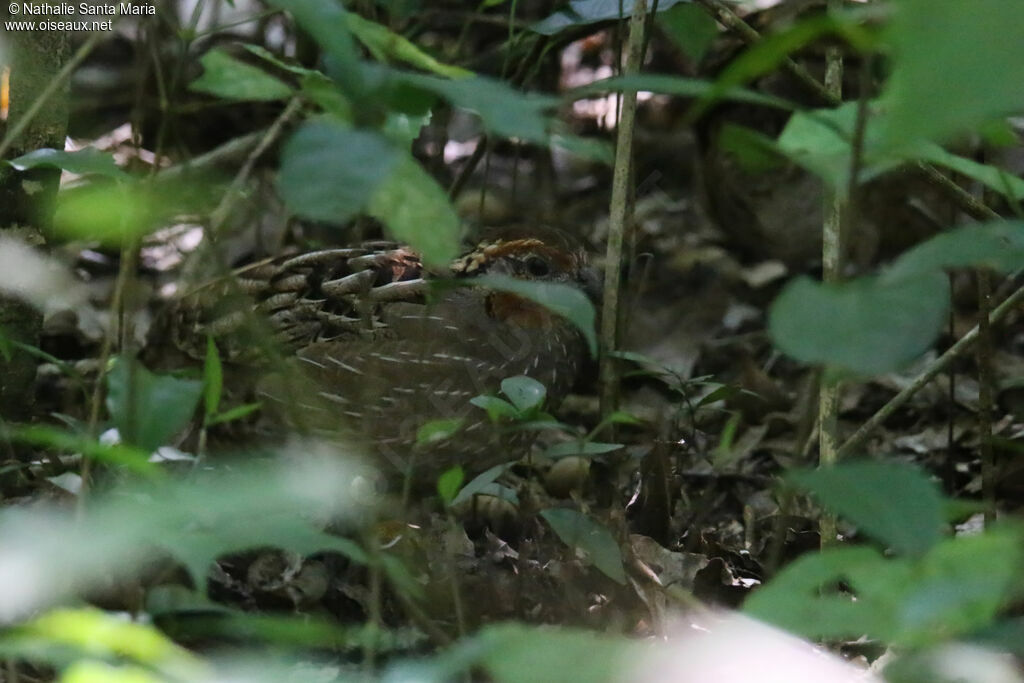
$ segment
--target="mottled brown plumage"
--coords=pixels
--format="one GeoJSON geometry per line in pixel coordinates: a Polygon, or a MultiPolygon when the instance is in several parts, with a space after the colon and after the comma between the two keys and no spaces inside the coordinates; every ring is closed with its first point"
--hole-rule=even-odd
{"type": "MultiPolygon", "coordinates": [[[[381,458],[386,469],[403,473],[414,463],[414,480],[427,484],[448,467],[459,463],[472,473],[520,456],[530,437],[526,433],[497,429],[488,422],[486,413],[468,402],[477,395],[498,393],[501,379],[524,374],[546,384],[550,403],[557,403],[573,385],[586,351],[578,329],[545,307],[509,293],[473,286],[442,288],[436,297],[427,297],[428,281],[443,275],[467,284],[484,273],[587,287],[590,275],[583,252],[558,239],[514,236],[486,241],[454,262],[448,273],[427,273],[414,251],[384,243],[304,254],[260,265],[242,274],[241,285],[270,323],[264,328],[279,345],[296,355],[268,373],[256,388],[268,416],[293,428],[353,438],[381,458]],[[423,447],[415,447],[417,431],[426,421],[462,418],[461,429],[449,439],[423,447]]],[[[213,333],[227,357],[255,361],[260,355],[252,320],[237,297],[223,297],[213,305],[191,306],[191,320],[183,320],[182,341],[213,333]]]]}

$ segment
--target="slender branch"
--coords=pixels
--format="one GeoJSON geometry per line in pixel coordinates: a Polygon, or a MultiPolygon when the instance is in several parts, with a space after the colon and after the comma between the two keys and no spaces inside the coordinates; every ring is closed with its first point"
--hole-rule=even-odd
{"type": "MultiPolygon", "coordinates": [[[[602,355],[600,365],[602,415],[611,412],[617,403],[618,385],[617,367],[611,353],[617,349],[617,322],[619,318],[619,300],[622,275],[623,244],[629,209],[628,204],[634,121],[636,109],[636,92],[627,92],[622,95],[621,115],[619,120],[610,209],[608,241],[601,328],[602,355]]],[[[628,76],[639,71],[643,57],[642,52],[646,7],[646,0],[636,0],[631,17],[624,74],[628,76]]]]}
{"type": "MultiPolygon", "coordinates": [[[[843,215],[847,212],[847,199],[838,188],[827,187],[824,196],[824,216],[822,250],[823,278],[824,282],[838,282],[842,275],[842,248],[844,241],[843,215]]],[[[838,415],[842,388],[838,381],[830,381],[827,372],[822,375],[819,386],[819,466],[824,467],[834,466],[838,459],[837,452],[839,448],[838,415]]],[[[838,101],[842,101],[843,62],[842,53],[836,45],[827,48],[826,59],[825,87],[829,94],[838,101]]],[[[820,542],[823,547],[835,544],[837,537],[837,519],[832,513],[824,512],[819,520],[820,542]]],[[[853,152],[850,159],[849,185],[855,188],[860,164],[857,153],[853,152]]],[[[829,10],[838,6],[837,0],[829,0],[829,10]]]]}

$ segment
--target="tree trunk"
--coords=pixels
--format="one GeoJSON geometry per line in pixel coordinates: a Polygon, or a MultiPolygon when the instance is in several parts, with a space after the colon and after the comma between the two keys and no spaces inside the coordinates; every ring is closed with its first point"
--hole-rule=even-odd
{"type": "MultiPolygon", "coordinates": [[[[22,31],[6,33],[11,51],[9,109],[4,134],[14,129],[45,86],[53,81],[70,54],[70,35],[66,32],[38,32],[22,31]]],[[[42,244],[50,226],[60,174],[58,169],[35,169],[19,172],[4,164],[0,166],[0,235],[17,237],[31,244],[42,244]]],[[[56,92],[12,144],[4,156],[9,159],[42,147],[63,150],[68,118],[68,89],[66,85],[56,92]]],[[[22,351],[11,349],[10,357],[0,357],[0,415],[10,419],[24,416],[30,407],[35,370],[35,358],[22,351]]],[[[0,331],[7,339],[37,346],[42,321],[41,314],[23,302],[0,297],[0,331]]]]}

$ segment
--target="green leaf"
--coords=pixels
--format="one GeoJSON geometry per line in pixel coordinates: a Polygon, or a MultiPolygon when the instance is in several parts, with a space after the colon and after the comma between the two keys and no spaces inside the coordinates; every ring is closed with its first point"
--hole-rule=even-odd
{"type": "Polygon", "coordinates": [[[149,461],[149,452],[123,444],[101,444],[93,438],[45,425],[34,425],[14,429],[10,434],[11,439],[29,444],[72,452],[80,452],[83,456],[94,460],[119,466],[150,477],[160,477],[163,471],[155,464],[149,461]]]}
{"type": "MultiPolygon", "coordinates": [[[[443,265],[449,263],[458,253],[461,234],[460,222],[447,194],[410,154],[401,154],[392,173],[380,183],[372,194],[367,209],[368,213],[383,222],[390,233],[396,240],[410,244],[428,265],[443,265]]],[[[351,170],[362,172],[358,167],[351,170]]]]}
{"type": "Polygon", "coordinates": [[[1019,46],[1024,45],[1024,4],[1002,0],[975,0],[971,2],[934,2],[930,0],[902,0],[895,5],[888,36],[892,44],[893,69],[883,95],[889,114],[887,139],[897,145],[919,139],[942,141],[953,135],[978,127],[990,119],[1014,113],[1024,107],[1024,92],[1019,86],[1024,79],[1024,64],[1019,46]]]}
{"type": "Polygon", "coordinates": [[[417,68],[450,78],[464,78],[474,75],[469,70],[439,62],[402,36],[393,32],[381,24],[368,20],[353,13],[348,13],[347,17],[348,27],[351,32],[373,55],[379,61],[384,61],[388,58],[403,62],[417,68]]]}
{"type": "Polygon", "coordinates": [[[846,463],[832,467],[790,472],[786,479],[812,494],[821,504],[853,523],[867,534],[898,552],[916,555],[924,554],[939,541],[945,521],[942,498],[936,485],[918,469],[904,464],[866,461],[846,463]]]}
{"type": "Polygon", "coordinates": [[[464,421],[462,418],[453,418],[449,419],[442,419],[432,420],[420,426],[417,432],[416,443],[422,445],[435,443],[452,437],[459,429],[464,421]]]}
{"type": "Polygon", "coordinates": [[[1024,221],[998,221],[981,225],[969,226],[941,233],[918,245],[904,254],[883,274],[883,278],[895,280],[945,268],[980,267],[990,268],[1002,273],[1010,273],[1024,267],[1024,221]]]}
{"type": "Polygon", "coordinates": [[[114,184],[91,184],[62,191],[58,196],[54,222],[54,231],[69,239],[93,240],[108,245],[119,245],[128,240],[138,238],[148,233],[174,213],[175,191],[168,187],[145,187],[138,183],[127,182],[114,184]]]}
{"type": "Polygon", "coordinates": [[[11,166],[20,171],[37,167],[55,167],[77,174],[85,175],[90,174],[99,175],[119,179],[124,179],[130,176],[119,168],[111,155],[91,147],[87,147],[80,150],[71,152],[62,151],[49,148],[41,148],[8,161],[11,166]]]}
{"type": "Polygon", "coordinates": [[[218,470],[193,470],[186,479],[165,478],[158,482],[140,482],[107,491],[102,487],[91,493],[89,506],[79,515],[65,506],[36,506],[29,514],[9,506],[0,512],[0,529],[4,550],[0,555],[0,572],[12,580],[0,584],[0,607],[6,623],[102,585],[109,586],[110,575],[126,576],[153,560],[153,552],[167,552],[188,568],[201,592],[213,559],[222,554],[270,546],[304,554],[334,549],[355,562],[366,563],[366,555],[350,540],[334,537],[319,529],[315,520],[348,518],[370,502],[362,497],[357,504],[351,481],[362,472],[344,454],[319,445],[314,449],[306,447],[269,463],[264,454],[251,453],[238,463],[222,464],[218,470]]]}
{"type": "Polygon", "coordinates": [[[237,406],[211,417],[207,421],[207,426],[212,426],[218,424],[234,421],[245,417],[260,409],[263,404],[256,402],[237,406]]]}
{"type": "Polygon", "coordinates": [[[605,164],[611,166],[614,162],[614,147],[606,141],[593,138],[587,138],[578,136],[558,134],[552,134],[550,141],[552,146],[562,149],[581,159],[605,164]]]}
{"type": "Polygon", "coordinates": [[[187,380],[165,375],[156,375],[150,372],[136,360],[122,357],[117,360],[107,377],[108,394],[106,404],[124,442],[135,446],[149,453],[167,443],[170,438],[184,427],[192,417],[203,391],[203,382],[196,380],[187,380]]]}
{"type": "Polygon", "coordinates": [[[918,560],[885,558],[872,549],[864,547],[831,549],[799,558],[747,599],[744,612],[812,639],[878,638],[893,646],[915,648],[937,644],[988,626],[1014,597],[1022,562],[1021,529],[1003,526],[979,534],[943,540],[918,560]],[[850,587],[852,595],[840,593],[835,588],[840,582],[850,587]]]}
{"type": "Polygon", "coordinates": [[[626,577],[619,546],[608,529],[575,510],[564,508],[549,508],[539,513],[548,522],[559,537],[566,545],[585,551],[595,566],[603,573],[617,583],[625,584],[626,577]]]}
{"type": "Polygon", "coordinates": [[[610,452],[623,448],[623,444],[594,442],[568,441],[570,442],[559,443],[547,449],[543,454],[547,457],[555,459],[570,456],[587,456],[591,457],[604,454],[610,452]]]}
{"type": "Polygon", "coordinates": [[[498,397],[486,395],[480,395],[469,400],[471,404],[487,411],[489,418],[492,422],[497,422],[504,419],[515,419],[519,417],[519,413],[512,404],[498,397]]]}
{"type": "Polygon", "coordinates": [[[346,128],[339,124],[321,121],[306,124],[285,144],[277,186],[289,209],[295,214],[316,220],[338,223],[343,222],[362,209],[379,188],[392,176],[401,159],[398,149],[377,133],[346,128]]]}
{"type": "Polygon", "coordinates": [[[501,383],[501,391],[511,402],[520,414],[525,414],[541,408],[546,397],[546,388],[541,382],[525,376],[517,376],[504,379],[501,383]]]}
{"type": "Polygon", "coordinates": [[[540,304],[557,314],[564,317],[581,331],[592,354],[596,356],[597,342],[595,327],[596,316],[593,304],[583,292],[575,287],[559,283],[520,280],[511,277],[499,275],[484,275],[473,279],[475,283],[494,289],[510,292],[540,304]]]}
{"type": "Polygon", "coordinates": [[[934,143],[924,143],[912,150],[915,157],[949,169],[981,183],[990,189],[1014,201],[1024,200],[1024,180],[1008,170],[989,164],[982,164],[976,161],[953,154],[934,143]]]}
{"type": "Polygon", "coordinates": [[[897,632],[892,635],[893,642],[912,647],[944,642],[960,634],[969,634],[992,624],[996,618],[1018,595],[1019,578],[1022,568],[1022,535],[1017,527],[995,527],[977,535],[960,537],[942,542],[926,555],[907,585],[898,611],[897,632]]]}
{"type": "MultiPolygon", "coordinates": [[[[632,15],[634,0],[587,0],[571,0],[566,8],[555,12],[544,19],[530,26],[531,31],[544,35],[553,35],[571,27],[581,26],[603,21],[618,19],[627,19],[632,15]]],[[[687,2],[691,0],[659,0],[658,11],[666,10],[682,2],[687,2]]]]}
{"type": "MultiPolygon", "coordinates": [[[[647,644],[588,630],[557,627],[540,628],[511,623],[485,627],[469,652],[482,662],[483,667],[493,680],[503,683],[532,683],[538,680],[539,672],[543,672],[543,679],[549,683],[574,683],[581,680],[590,683],[609,683],[631,679],[637,663],[648,654],[647,644]]],[[[450,680],[456,677],[450,675],[441,680],[450,680]]]]}
{"type": "Polygon", "coordinates": [[[359,101],[364,89],[363,77],[356,51],[348,26],[348,14],[339,2],[332,0],[270,0],[269,4],[290,12],[298,23],[323,50],[328,73],[349,96],[350,101],[359,101]]]}
{"type": "MultiPolygon", "coordinates": [[[[122,657],[177,678],[194,679],[205,678],[209,673],[203,663],[188,651],[175,643],[153,626],[125,620],[94,608],[56,609],[17,627],[11,635],[17,640],[29,641],[36,640],[51,645],[59,645],[79,652],[81,656],[114,658],[122,657]]],[[[124,677],[123,681],[139,681],[139,677],[124,677]]],[[[164,680],[162,676],[146,680],[164,680]]]]}
{"type": "Polygon", "coordinates": [[[788,110],[795,109],[795,105],[782,99],[737,87],[731,87],[716,93],[714,83],[705,80],[660,74],[638,74],[634,75],[611,77],[569,90],[564,95],[565,99],[571,101],[590,97],[609,92],[625,92],[648,91],[684,97],[697,97],[714,94],[721,99],[788,110]]]}
{"type": "Polygon", "coordinates": [[[707,52],[718,34],[717,23],[706,10],[694,4],[684,3],[675,6],[657,15],[657,23],[674,44],[695,62],[699,62],[707,52]]]}
{"type": "Polygon", "coordinates": [[[775,345],[786,354],[806,363],[828,364],[866,375],[879,374],[897,370],[929,348],[945,324],[949,301],[949,285],[947,277],[941,272],[932,271],[890,282],[874,277],[864,277],[838,284],[823,284],[802,276],[790,282],[772,304],[769,319],[769,331],[775,345]]]}
{"type": "Polygon", "coordinates": [[[840,582],[847,581],[852,573],[892,574],[895,568],[902,566],[886,561],[875,549],[864,547],[848,547],[825,550],[819,553],[803,555],[786,567],[768,583],[755,591],[746,600],[742,609],[746,614],[781,627],[799,635],[815,639],[857,638],[866,634],[874,638],[892,633],[893,612],[898,606],[875,603],[835,592],[833,587],[840,582]]]}
{"type": "Polygon", "coordinates": [[[485,128],[497,135],[546,145],[548,138],[549,117],[544,114],[558,105],[558,98],[516,91],[501,80],[478,77],[450,80],[426,75],[389,71],[389,76],[398,82],[436,94],[457,106],[478,114],[485,128]]]}
{"type": "Polygon", "coordinates": [[[214,416],[218,412],[223,386],[223,370],[217,347],[212,336],[207,336],[207,350],[204,365],[204,405],[207,418],[214,416]]]}
{"type": "Polygon", "coordinates": [[[503,463],[490,468],[474,478],[462,488],[452,502],[452,506],[457,506],[467,501],[475,495],[479,493],[487,493],[498,478],[511,467],[515,463],[503,463]]]}
{"type": "Polygon", "coordinates": [[[259,68],[241,61],[219,49],[215,49],[206,53],[200,60],[204,70],[203,74],[189,85],[191,90],[210,94],[226,99],[241,101],[271,101],[285,99],[291,96],[292,90],[288,85],[259,68]]]}
{"type": "Polygon", "coordinates": [[[457,465],[445,471],[439,478],[437,482],[437,490],[442,502],[446,507],[451,505],[464,481],[465,475],[463,468],[457,465]]]}

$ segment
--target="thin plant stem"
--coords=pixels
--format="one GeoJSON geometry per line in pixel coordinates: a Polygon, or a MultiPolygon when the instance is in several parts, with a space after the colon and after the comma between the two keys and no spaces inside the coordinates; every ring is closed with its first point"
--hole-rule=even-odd
{"type": "MultiPolygon", "coordinates": [[[[612,354],[617,348],[620,291],[622,276],[624,234],[628,222],[629,186],[636,104],[636,92],[627,92],[622,95],[621,115],[619,119],[610,208],[609,227],[601,332],[602,354],[600,364],[601,390],[601,410],[604,415],[614,410],[617,403],[619,378],[615,361],[612,354]]],[[[630,22],[624,75],[628,76],[638,72],[641,65],[646,9],[646,0],[636,0],[630,22]]]]}
{"type": "MultiPolygon", "coordinates": [[[[845,241],[843,219],[847,209],[847,199],[838,188],[826,188],[824,199],[824,216],[822,250],[823,280],[828,283],[838,282],[842,275],[842,247],[845,241]]],[[[836,465],[839,446],[838,425],[838,414],[841,395],[841,384],[837,381],[831,381],[827,370],[822,376],[819,386],[819,465],[824,468],[836,465]]],[[[842,101],[843,59],[839,46],[830,46],[826,53],[825,87],[829,94],[838,101],[842,101]]],[[[823,548],[835,544],[837,537],[837,523],[834,514],[824,512],[819,523],[820,542],[823,548]]],[[[851,153],[849,187],[857,185],[855,175],[858,169],[857,152],[851,153]]],[[[830,0],[829,9],[839,6],[837,0],[830,0]]]]}

